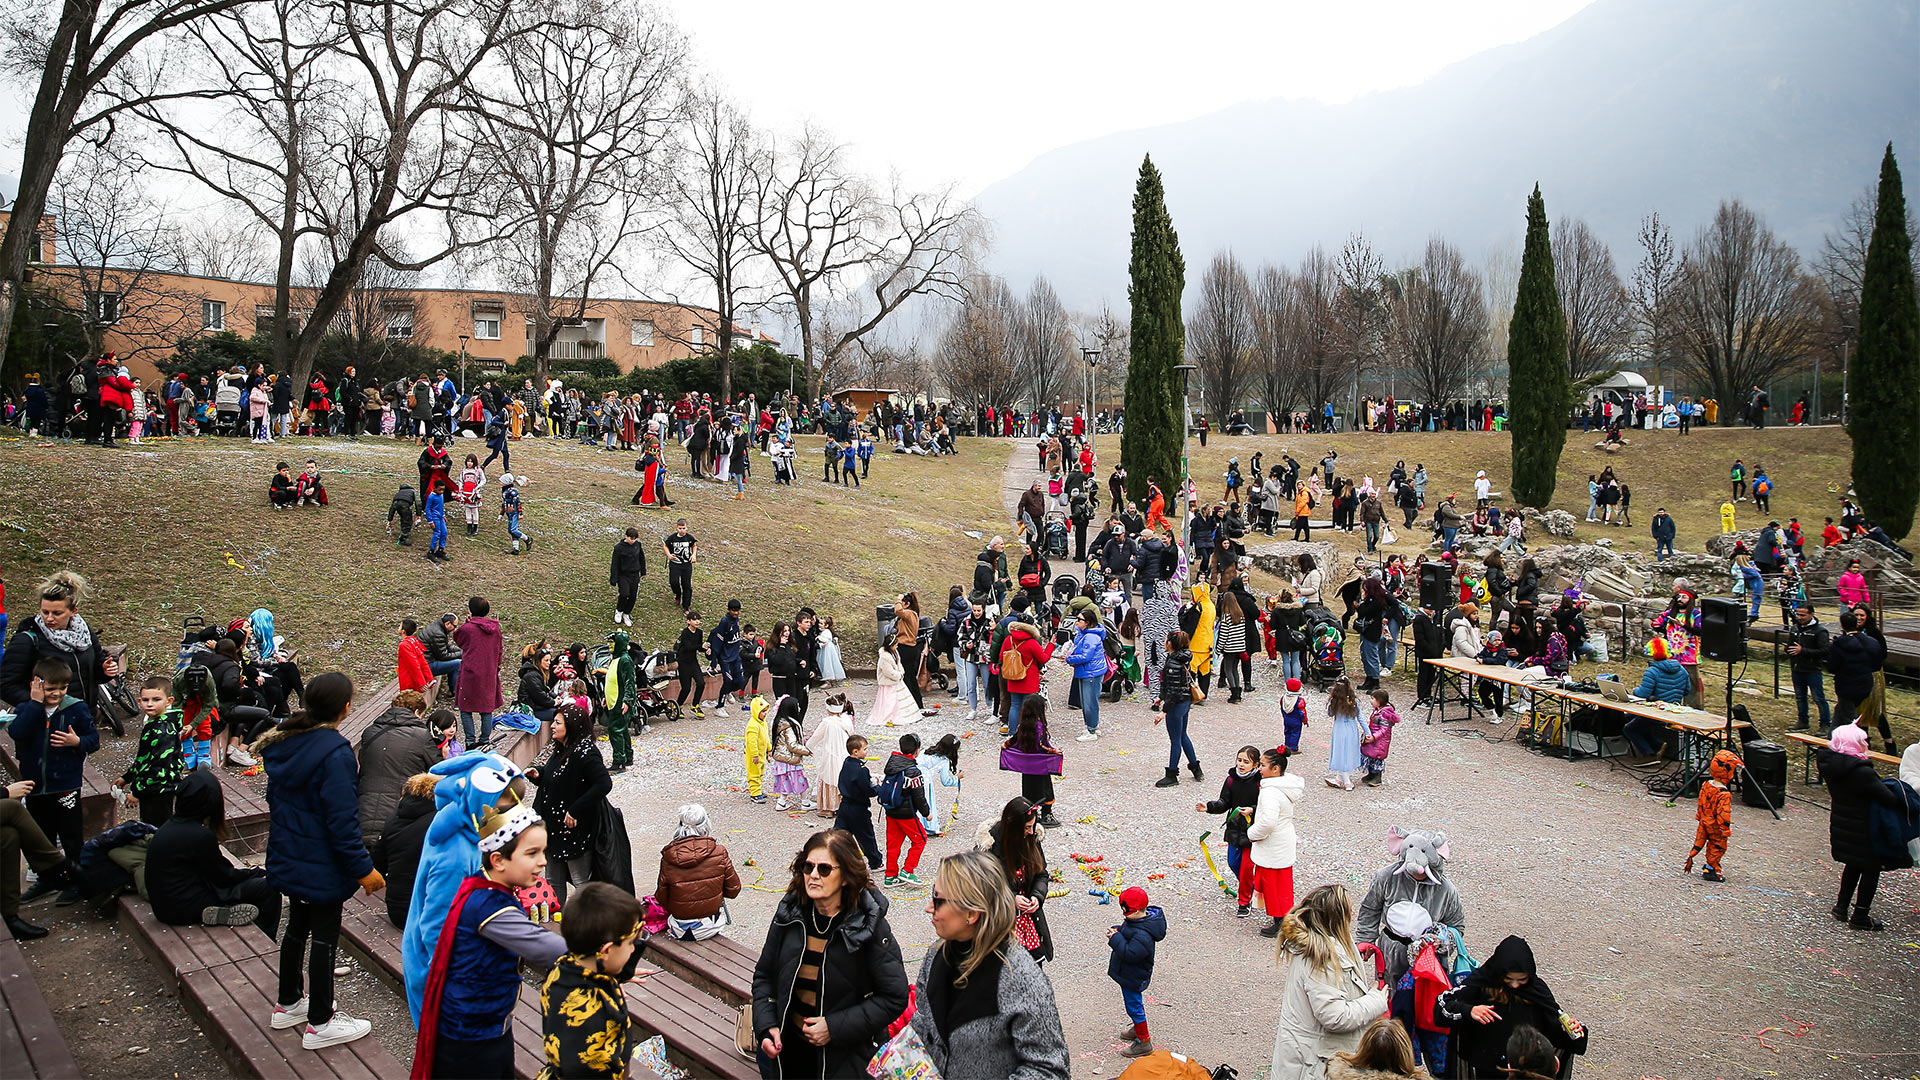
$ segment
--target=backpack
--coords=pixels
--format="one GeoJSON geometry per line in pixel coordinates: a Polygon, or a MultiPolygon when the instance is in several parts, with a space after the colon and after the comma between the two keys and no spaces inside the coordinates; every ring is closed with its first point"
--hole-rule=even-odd
{"type": "Polygon", "coordinates": [[[84,396],[88,390],[88,380],[84,370],[76,366],[69,378],[68,385],[70,393],[76,396],[84,396]]]}
{"type": "Polygon", "coordinates": [[[897,809],[904,805],[906,781],[906,772],[902,771],[886,775],[876,789],[877,800],[883,809],[897,809]]]}
{"type": "Polygon", "coordinates": [[[1001,677],[1003,681],[1022,681],[1030,674],[1028,664],[1015,643],[1010,641],[1005,644],[1000,659],[1001,677]]]}

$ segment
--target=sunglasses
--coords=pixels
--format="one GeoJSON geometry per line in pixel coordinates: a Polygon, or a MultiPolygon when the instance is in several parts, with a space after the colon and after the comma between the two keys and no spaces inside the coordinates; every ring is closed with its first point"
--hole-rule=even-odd
{"type": "Polygon", "coordinates": [[[801,873],[805,876],[824,878],[830,877],[840,870],[836,864],[829,862],[821,862],[805,861],[800,864],[801,873]]]}
{"type": "Polygon", "coordinates": [[[936,911],[941,909],[950,902],[950,898],[944,897],[933,893],[930,897],[930,901],[933,907],[936,911]]]}

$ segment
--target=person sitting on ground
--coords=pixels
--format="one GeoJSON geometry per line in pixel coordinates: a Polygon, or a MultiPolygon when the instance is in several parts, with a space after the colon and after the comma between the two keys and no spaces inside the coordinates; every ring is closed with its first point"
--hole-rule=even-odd
{"type": "Polygon", "coordinates": [[[315,505],[326,506],[329,502],[328,494],[320,479],[320,473],[316,462],[312,459],[308,459],[300,476],[295,480],[294,493],[302,505],[315,505]]]}
{"type": "Polygon", "coordinates": [[[221,851],[219,839],[224,830],[224,795],[218,779],[208,766],[189,772],[174,800],[174,815],[154,834],[148,843],[144,875],[146,893],[158,921],[170,925],[242,925],[251,922],[271,937],[277,936],[282,906],[282,896],[266,878],[264,868],[235,867],[221,851]]]}
{"type": "Polygon", "coordinates": [[[681,805],[673,839],[663,848],[654,898],[667,910],[669,935],[682,940],[704,940],[720,933],[732,921],[725,902],[740,895],[742,884],[727,849],[712,838],[712,826],[705,807],[698,804],[681,805]]]}
{"type": "Polygon", "coordinates": [[[284,460],[276,465],[275,475],[270,480],[269,495],[272,508],[282,509],[295,505],[299,498],[291,472],[291,466],[284,460]]]}

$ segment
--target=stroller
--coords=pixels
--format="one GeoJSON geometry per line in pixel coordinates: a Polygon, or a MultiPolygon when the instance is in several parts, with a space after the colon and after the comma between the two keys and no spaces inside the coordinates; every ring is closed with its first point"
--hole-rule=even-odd
{"type": "Polygon", "coordinates": [[[1047,630],[1057,630],[1065,624],[1067,606],[1080,592],[1080,582],[1071,575],[1061,575],[1054,578],[1049,587],[1050,596],[1047,606],[1047,630]]]}
{"type": "MultiPolygon", "coordinates": [[[[660,720],[677,721],[681,719],[681,710],[678,704],[661,693],[659,687],[676,676],[672,671],[675,659],[673,653],[662,650],[635,656],[638,682],[635,688],[635,700],[639,710],[640,732],[660,720]]],[[[603,644],[595,647],[588,655],[588,671],[581,676],[588,685],[595,720],[604,726],[610,715],[604,701],[607,675],[612,659],[610,646],[603,644]]]]}
{"type": "Polygon", "coordinates": [[[1101,692],[1102,700],[1112,703],[1120,701],[1123,696],[1133,694],[1136,687],[1135,677],[1139,670],[1139,664],[1137,658],[1129,654],[1129,648],[1120,644],[1118,619],[1106,617],[1102,624],[1105,631],[1105,650],[1109,660],[1108,671],[1102,683],[1101,692]]]}
{"type": "Polygon", "coordinates": [[[1324,689],[1345,676],[1343,648],[1344,636],[1338,619],[1323,605],[1313,605],[1305,609],[1305,632],[1307,640],[1305,667],[1308,677],[1318,689],[1324,689]]]}
{"type": "Polygon", "coordinates": [[[1045,549],[1050,556],[1056,558],[1066,558],[1069,554],[1070,545],[1069,541],[1070,533],[1066,514],[1060,511],[1048,512],[1045,527],[1045,549]]]}

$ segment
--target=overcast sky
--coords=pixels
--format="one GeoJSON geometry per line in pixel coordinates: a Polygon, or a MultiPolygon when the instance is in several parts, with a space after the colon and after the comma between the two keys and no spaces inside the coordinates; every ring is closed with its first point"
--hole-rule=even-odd
{"type": "Polygon", "coordinates": [[[955,181],[968,196],[1058,145],[1129,129],[1190,118],[1246,100],[1305,97],[1333,102],[1420,81],[1446,65],[1486,49],[1523,40],[1563,21],[1593,0],[1353,0],[1345,2],[1190,0],[1179,5],[1131,0],[978,0],[966,6],[850,0],[798,5],[787,0],[659,0],[689,34],[700,66],[714,74],[761,126],[780,131],[812,119],[849,144],[868,169],[898,168],[917,184],[955,181]]]}

